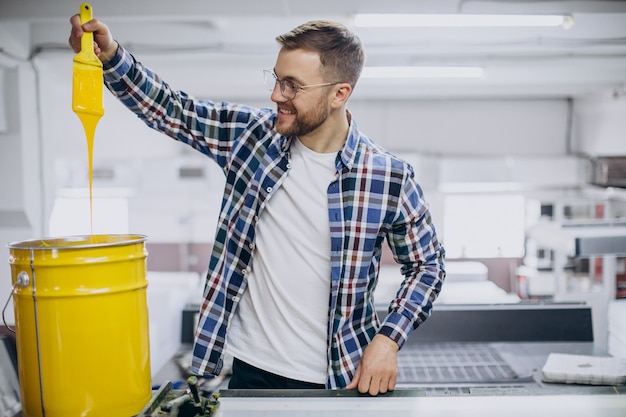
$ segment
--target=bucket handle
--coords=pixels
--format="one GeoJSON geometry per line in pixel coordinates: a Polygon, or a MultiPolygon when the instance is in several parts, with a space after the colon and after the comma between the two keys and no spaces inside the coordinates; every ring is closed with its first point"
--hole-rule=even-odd
{"type": "Polygon", "coordinates": [[[2,319],[4,324],[12,333],[16,333],[15,330],[10,327],[7,323],[5,317],[5,311],[9,303],[15,292],[16,286],[24,287],[28,286],[30,282],[30,278],[27,272],[21,271],[17,276],[16,281],[12,287],[11,291],[2,311],[2,319]]]}

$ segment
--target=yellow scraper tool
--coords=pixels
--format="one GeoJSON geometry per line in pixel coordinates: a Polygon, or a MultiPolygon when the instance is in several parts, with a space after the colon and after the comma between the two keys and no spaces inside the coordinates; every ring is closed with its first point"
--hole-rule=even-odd
{"type": "MultiPolygon", "coordinates": [[[[93,50],[93,33],[89,32],[85,32],[82,36],[81,43],[81,51],[74,56],[73,63],[73,104],[72,102],[73,111],[78,115],[82,122],[89,137],[88,125],[95,130],[95,126],[100,118],[104,113],[102,102],[103,94],[103,76],[102,63],[95,54],[93,50]]],[[[92,19],[92,9],[90,4],[86,3],[82,3],[80,7],[80,15],[81,25],[92,19]]]]}
{"type": "MultiPolygon", "coordinates": [[[[103,71],[101,62],[93,51],[93,32],[84,32],[81,39],[81,51],[75,55],[73,62],[73,77],[72,108],[81,121],[86,135],[88,155],[90,201],[90,215],[93,210],[92,188],[93,154],[94,137],[97,123],[104,113],[103,104],[103,71]]],[[[80,17],[81,25],[92,19],[92,6],[87,3],[82,3],[80,7],[80,17]]]]}

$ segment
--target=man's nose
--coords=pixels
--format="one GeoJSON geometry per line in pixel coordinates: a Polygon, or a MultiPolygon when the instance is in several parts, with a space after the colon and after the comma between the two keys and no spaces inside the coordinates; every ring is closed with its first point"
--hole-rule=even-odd
{"type": "Polygon", "coordinates": [[[281,92],[280,83],[276,82],[272,91],[270,98],[273,102],[283,102],[287,101],[285,97],[283,96],[281,92]]]}

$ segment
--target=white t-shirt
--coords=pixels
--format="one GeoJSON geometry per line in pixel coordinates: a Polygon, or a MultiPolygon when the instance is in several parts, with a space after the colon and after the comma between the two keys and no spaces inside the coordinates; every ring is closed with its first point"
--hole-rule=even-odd
{"type": "Polygon", "coordinates": [[[323,384],[327,378],[327,336],[330,289],[330,231],[327,202],[327,188],[336,175],[335,160],[337,154],[318,154],[305,146],[296,138],[291,145],[291,168],[282,185],[269,200],[258,221],[256,232],[256,250],[253,256],[252,270],[248,277],[248,286],[231,321],[227,338],[227,351],[239,359],[263,370],[297,380],[323,384]]]}

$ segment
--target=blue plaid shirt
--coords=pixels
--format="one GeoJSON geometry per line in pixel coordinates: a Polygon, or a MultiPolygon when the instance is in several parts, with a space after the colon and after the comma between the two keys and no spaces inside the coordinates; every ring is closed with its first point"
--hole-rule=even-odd
{"type": "MultiPolygon", "coordinates": [[[[439,241],[420,187],[415,181],[412,168],[377,145],[359,132],[352,120],[345,144],[336,159],[337,177],[328,185],[328,211],[331,240],[331,276],[327,351],[328,367],[326,388],[343,388],[351,381],[362,353],[374,336],[379,333],[388,336],[402,346],[411,332],[429,316],[444,279],[444,250],[439,241]],[[383,321],[378,320],[373,298],[385,238],[405,277],[383,321]]],[[[276,113],[269,109],[258,109],[235,104],[193,99],[182,92],[173,90],[157,76],[134,59],[124,48],[120,47],[116,56],[104,66],[106,86],[130,109],[149,126],[193,147],[218,163],[227,178],[193,350],[192,370],[202,376],[221,373],[228,325],[246,286],[252,260],[257,221],[268,199],[280,186],[289,171],[291,138],[282,136],[274,128],[276,113]]]]}

